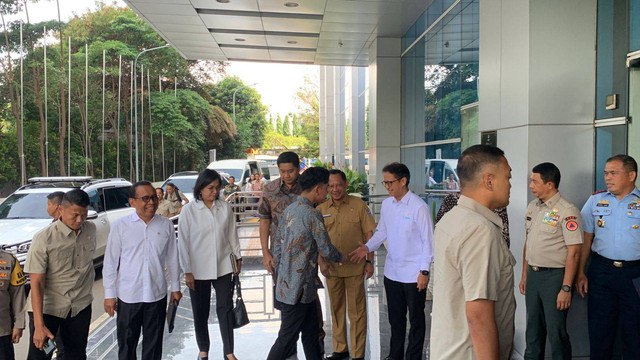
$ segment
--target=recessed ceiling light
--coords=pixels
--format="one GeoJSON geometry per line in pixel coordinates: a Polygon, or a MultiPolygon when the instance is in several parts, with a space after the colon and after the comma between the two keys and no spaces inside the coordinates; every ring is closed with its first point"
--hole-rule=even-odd
{"type": "Polygon", "coordinates": [[[215,0],[219,3],[228,3],[231,1],[229,0],[215,0]]]}
{"type": "Polygon", "coordinates": [[[287,41],[288,44],[293,44],[291,45],[296,44],[298,43],[298,42],[294,40],[287,41]]]}
{"type": "Polygon", "coordinates": [[[298,7],[299,5],[298,3],[294,2],[287,2],[283,5],[286,7],[295,8],[293,7],[298,7]]]}
{"type": "Polygon", "coordinates": [[[240,42],[242,42],[247,41],[243,38],[235,38],[234,40],[240,42]]]}

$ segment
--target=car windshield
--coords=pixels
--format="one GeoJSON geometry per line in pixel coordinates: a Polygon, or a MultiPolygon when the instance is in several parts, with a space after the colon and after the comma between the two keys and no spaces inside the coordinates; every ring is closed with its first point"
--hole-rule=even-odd
{"type": "Polygon", "coordinates": [[[169,178],[163,186],[166,190],[166,184],[167,183],[170,182],[174,184],[181,192],[186,193],[192,193],[196,181],[196,177],[191,177],[189,178],[169,178]]]}
{"type": "Polygon", "coordinates": [[[244,172],[240,169],[214,169],[219,172],[223,172],[228,174],[231,176],[233,176],[237,184],[240,180],[241,182],[242,172],[244,172]]]}
{"type": "Polygon", "coordinates": [[[46,209],[47,207],[47,197],[48,193],[21,193],[19,194],[14,194],[7,198],[0,206],[0,219],[48,219],[49,217],[46,209]]]}

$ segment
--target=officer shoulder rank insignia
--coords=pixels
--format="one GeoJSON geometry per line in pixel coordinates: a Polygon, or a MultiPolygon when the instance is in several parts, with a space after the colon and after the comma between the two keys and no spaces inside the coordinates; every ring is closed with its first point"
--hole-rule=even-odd
{"type": "Polygon", "coordinates": [[[601,190],[596,190],[596,191],[591,194],[594,195],[602,193],[606,191],[605,189],[599,189],[601,190]]]}
{"type": "Polygon", "coordinates": [[[566,229],[570,231],[575,231],[578,229],[578,225],[576,221],[574,220],[569,220],[571,221],[567,221],[565,225],[566,229]]]}

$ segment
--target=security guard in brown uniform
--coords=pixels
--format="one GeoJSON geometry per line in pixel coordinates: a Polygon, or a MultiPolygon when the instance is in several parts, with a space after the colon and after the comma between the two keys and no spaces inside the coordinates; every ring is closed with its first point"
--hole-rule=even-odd
{"type": "MultiPolygon", "coordinates": [[[[345,306],[348,311],[353,359],[364,359],[367,322],[364,277],[369,278],[373,273],[373,252],[367,255],[366,262],[357,264],[348,262],[334,268],[328,262],[324,262],[320,258],[320,267],[327,280],[327,288],[330,300],[332,323],[333,347],[334,353],[325,358],[329,360],[349,359],[345,306]]],[[[317,207],[323,215],[325,226],[329,234],[332,244],[337,247],[340,252],[345,255],[356,249],[360,243],[364,243],[371,237],[376,226],[375,222],[366,204],[360,199],[346,193],[347,183],[346,175],[340,170],[334,169],[330,171],[329,188],[330,199],[317,207]]]]}
{"type": "Polygon", "coordinates": [[[14,360],[14,354],[13,344],[18,343],[25,327],[26,303],[25,290],[23,285],[26,283],[26,278],[17,259],[10,253],[0,249],[0,359],[5,360],[14,360]]]}
{"type": "Polygon", "coordinates": [[[558,191],[561,176],[559,170],[554,164],[546,162],[535,166],[532,171],[529,187],[532,193],[538,198],[529,203],[525,220],[526,236],[523,258],[522,280],[519,285],[520,292],[525,295],[527,315],[525,360],[541,360],[545,358],[545,348],[547,335],[551,346],[551,355],[554,360],[562,359],[570,360],[572,356],[570,340],[566,328],[566,319],[572,296],[572,285],[578,268],[581,245],[583,241],[582,222],[579,210],[572,204],[563,198],[558,191]]]}

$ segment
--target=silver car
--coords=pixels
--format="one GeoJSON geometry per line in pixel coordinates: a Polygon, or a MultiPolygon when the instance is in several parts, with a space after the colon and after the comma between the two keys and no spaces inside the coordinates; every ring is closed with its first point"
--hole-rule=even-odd
{"type": "Polygon", "coordinates": [[[112,179],[96,180],[89,177],[42,177],[29,179],[27,185],[21,187],[8,197],[0,206],[0,246],[16,255],[21,264],[24,264],[33,236],[52,222],[46,211],[48,194],[57,191],[65,192],[78,187],[88,193],[91,202],[88,219],[96,224],[97,234],[97,244],[94,260],[96,267],[101,264],[111,223],[116,220],[132,213],[134,209],[129,206],[128,200],[131,183],[122,178],[112,179]]]}

